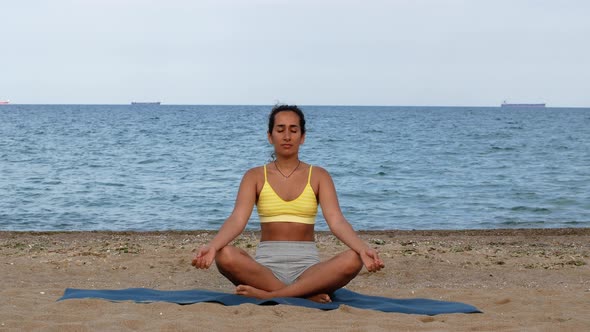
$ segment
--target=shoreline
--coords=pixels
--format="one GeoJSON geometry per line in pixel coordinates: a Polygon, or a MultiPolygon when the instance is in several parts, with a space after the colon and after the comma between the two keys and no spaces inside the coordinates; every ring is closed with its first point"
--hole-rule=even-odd
{"type": "MultiPolygon", "coordinates": [[[[443,236],[451,234],[457,234],[469,236],[502,235],[570,235],[590,235],[590,227],[559,227],[557,228],[503,228],[481,229],[418,229],[406,230],[396,229],[374,230],[354,230],[359,234],[378,234],[407,235],[411,234],[427,236],[443,236]]],[[[205,229],[181,230],[171,229],[169,230],[48,230],[0,230],[0,235],[5,233],[49,235],[55,234],[94,233],[117,234],[162,234],[166,233],[175,234],[184,234],[191,235],[217,232],[216,228],[211,230],[205,229]]],[[[331,231],[315,230],[315,234],[331,234],[331,231]]],[[[257,230],[246,230],[242,233],[254,234],[260,232],[257,230]]]]}
{"type": "MultiPolygon", "coordinates": [[[[0,277],[3,282],[0,295],[5,301],[0,304],[0,329],[68,331],[117,330],[202,330],[285,331],[322,329],[345,331],[371,330],[446,331],[470,331],[583,330],[590,326],[590,314],[587,309],[590,296],[590,228],[550,228],[544,229],[421,230],[357,231],[361,238],[378,250],[386,267],[376,274],[363,271],[348,285],[348,289],[366,294],[400,298],[427,298],[463,302],[476,306],[483,314],[451,314],[428,316],[376,312],[344,306],[332,311],[286,306],[262,306],[246,305],[227,307],[212,302],[183,306],[166,303],[138,304],[126,302],[114,303],[102,300],[69,300],[56,302],[66,288],[107,289],[142,287],[161,289],[207,289],[232,293],[235,287],[214,269],[198,270],[189,265],[196,249],[210,240],[216,232],[211,230],[131,231],[0,231],[0,277]]],[[[318,231],[315,236],[320,258],[326,259],[346,249],[329,231],[318,231]]],[[[233,242],[253,255],[259,238],[259,231],[246,231],[233,242]]]]}

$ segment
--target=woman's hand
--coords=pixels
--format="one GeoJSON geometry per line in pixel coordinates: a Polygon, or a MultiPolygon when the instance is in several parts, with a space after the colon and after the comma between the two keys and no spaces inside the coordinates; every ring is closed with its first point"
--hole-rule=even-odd
{"type": "Polygon", "coordinates": [[[376,250],[369,248],[360,253],[360,257],[368,271],[373,272],[375,272],[381,270],[384,266],[384,262],[380,259],[376,250]]]}
{"type": "Polygon", "coordinates": [[[195,256],[192,261],[192,266],[199,269],[208,269],[214,260],[216,255],[217,250],[213,247],[207,245],[200,248],[198,252],[195,256]]]}

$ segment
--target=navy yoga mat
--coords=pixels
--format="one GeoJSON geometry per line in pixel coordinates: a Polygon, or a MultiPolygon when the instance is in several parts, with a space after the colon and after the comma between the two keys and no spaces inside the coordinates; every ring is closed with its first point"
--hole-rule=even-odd
{"type": "Polygon", "coordinates": [[[89,298],[110,300],[115,302],[126,301],[132,301],[140,303],[161,302],[168,302],[186,305],[202,302],[209,302],[218,303],[228,306],[238,305],[246,303],[261,305],[271,305],[282,304],[329,310],[335,309],[342,305],[365,309],[412,314],[433,315],[451,313],[481,313],[475,306],[458,302],[441,301],[421,298],[407,299],[398,299],[360,294],[346,289],[340,289],[332,294],[332,302],[323,304],[300,298],[285,297],[263,300],[227,293],[204,290],[159,290],[143,288],[132,288],[116,290],[96,290],[67,288],[59,301],[69,299],[84,299],[89,298]]]}

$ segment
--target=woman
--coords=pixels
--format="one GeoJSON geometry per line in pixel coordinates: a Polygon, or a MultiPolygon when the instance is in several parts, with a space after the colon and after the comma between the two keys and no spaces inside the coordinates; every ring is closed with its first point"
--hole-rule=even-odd
{"type": "Polygon", "coordinates": [[[341,212],[333,182],[328,172],[320,167],[309,165],[299,160],[299,149],[305,139],[305,114],[296,106],[276,105],[269,116],[268,140],[274,147],[276,159],[267,165],[251,169],[245,173],[241,182],[234,209],[211,242],[199,250],[191,264],[197,268],[206,269],[215,261],[219,271],[236,285],[236,294],[264,299],[275,297],[303,297],[319,302],[331,302],[329,294],[349,283],[360,271],[364,265],[371,272],[380,270],[384,265],[377,253],[360,239],[341,212]],[[326,261],[320,262],[314,240],[314,225],[319,202],[325,219],[332,233],[351,249],[326,261]],[[229,245],[245,228],[256,203],[261,225],[261,239],[254,259],[243,250],[229,245]]]}

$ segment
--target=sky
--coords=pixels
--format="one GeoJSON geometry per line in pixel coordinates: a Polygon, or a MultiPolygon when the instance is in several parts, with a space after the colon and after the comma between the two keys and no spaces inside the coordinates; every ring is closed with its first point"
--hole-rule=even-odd
{"type": "Polygon", "coordinates": [[[478,106],[497,106],[505,100],[516,103],[544,102],[553,107],[590,107],[589,79],[590,75],[590,1],[582,0],[454,0],[358,1],[340,0],[61,0],[0,0],[0,99],[17,104],[127,104],[133,101],[160,101],[164,104],[272,105],[278,102],[308,105],[478,106]]]}

